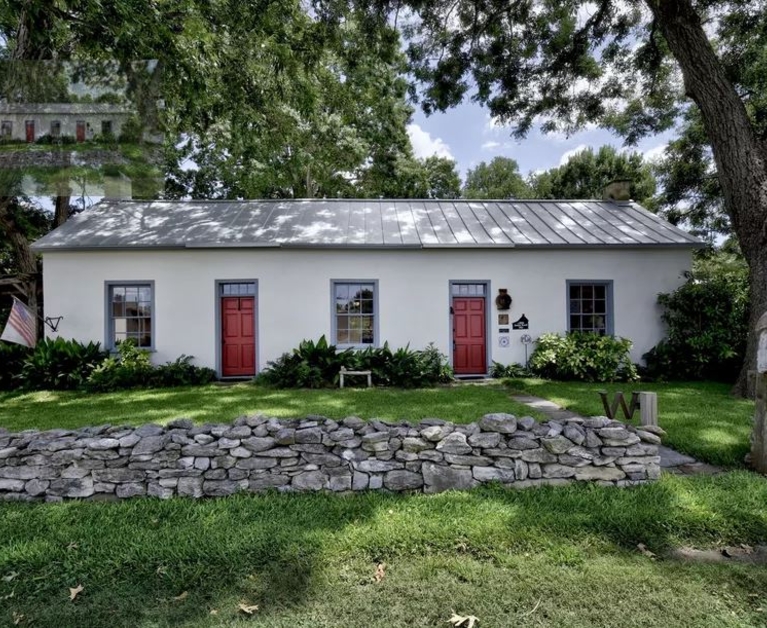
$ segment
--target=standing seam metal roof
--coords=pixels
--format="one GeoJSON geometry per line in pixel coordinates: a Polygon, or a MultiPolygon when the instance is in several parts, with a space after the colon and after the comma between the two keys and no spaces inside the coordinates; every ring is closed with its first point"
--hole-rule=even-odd
{"type": "Polygon", "coordinates": [[[391,248],[475,248],[548,247],[561,248],[674,246],[697,247],[704,245],[701,241],[634,203],[592,200],[463,200],[304,199],[298,200],[199,201],[102,201],[35,242],[33,248],[38,251],[81,249],[272,247],[391,248]]]}

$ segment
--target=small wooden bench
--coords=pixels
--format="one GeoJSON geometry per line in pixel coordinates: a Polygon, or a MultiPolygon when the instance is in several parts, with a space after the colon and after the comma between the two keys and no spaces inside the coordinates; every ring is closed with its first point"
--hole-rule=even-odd
{"type": "Polygon", "coordinates": [[[372,373],[370,370],[362,371],[352,371],[346,370],[346,368],[342,366],[340,370],[339,376],[339,387],[344,388],[345,381],[344,380],[345,376],[367,376],[367,387],[372,387],[372,373]]]}

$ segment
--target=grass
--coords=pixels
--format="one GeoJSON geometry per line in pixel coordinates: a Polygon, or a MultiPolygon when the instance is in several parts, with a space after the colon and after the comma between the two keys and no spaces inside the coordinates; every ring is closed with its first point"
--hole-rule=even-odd
{"type": "Polygon", "coordinates": [[[470,385],[410,390],[391,389],[279,390],[260,387],[248,383],[230,386],[211,385],[193,388],[138,390],[99,394],[51,391],[0,395],[0,426],[11,430],[65,428],[71,429],[83,426],[105,424],[119,424],[164,423],[178,417],[187,417],[199,422],[227,422],[243,414],[261,413],[281,418],[302,417],[308,414],[319,414],[333,418],[352,416],[393,420],[435,417],[462,423],[473,421],[490,411],[542,417],[526,407],[511,400],[507,390],[501,386],[476,386],[470,385]]]}
{"type": "Polygon", "coordinates": [[[659,424],[669,433],[664,439],[664,443],[682,452],[715,465],[742,466],[744,456],[749,450],[749,438],[754,410],[754,401],[733,398],[730,394],[730,385],[706,382],[682,383],[595,384],[575,382],[556,382],[537,379],[511,380],[509,384],[513,391],[539,396],[550,400],[572,411],[587,415],[604,415],[604,410],[597,390],[608,390],[610,401],[615,392],[620,390],[627,394],[628,401],[632,390],[652,391],[658,393],[659,424]]]}
{"type": "Polygon", "coordinates": [[[764,625],[767,615],[767,568],[738,564],[690,564],[663,557],[666,551],[679,545],[755,544],[767,540],[767,480],[740,470],[712,478],[665,476],[659,483],[628,489],[582,486],[514,491],[495,487],[433,496],[369,493],[350,496],[273,494],[204,501],[139,499],[118,503],[4,504],[0,508],[0,625],[10,625],[14,616],[24,615],[23,625],[131,628],[250,626],[277,628],[446,626],[452,611],[479,616],[482,627],[537,626],[739,627],[764,625]],[[260,607],[251,618],[236,610],[240,601],[260,607]],[[385,579],[376,583],[372,575],[380,562],[386,563],[385,579]],[[636,550],[639,542],[660,556],[655,561],[636,550]],[[74,602],[69,600],[69,587],[85,587],[74,602]]]}

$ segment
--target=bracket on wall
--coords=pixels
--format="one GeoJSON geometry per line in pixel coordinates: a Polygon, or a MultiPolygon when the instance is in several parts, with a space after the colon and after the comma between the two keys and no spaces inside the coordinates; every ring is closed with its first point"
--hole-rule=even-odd
{"type": "Polygon", "coordinates": [[[56,317],[46,317],[43,319],[45,324],[52,330],[50,331],[56,332],[61,321],[65,317],[61,316],[56,317]]]}

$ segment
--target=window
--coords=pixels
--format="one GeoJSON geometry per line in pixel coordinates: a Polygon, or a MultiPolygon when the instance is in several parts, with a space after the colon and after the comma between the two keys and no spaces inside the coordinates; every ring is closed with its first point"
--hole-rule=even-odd
{"type": "Polygon", "coordinates": [[[107,345],[112,349],[120,342],[127,339],[133,339],[139,348],[150,349],[154,347],[153,326],[153,284],[149,282],[130,284],[108,284],[108,330],[107,345]]]}
{"type": "Polygon", "coordinates": [[[51,121],[50,130],[50,135],[53,137],[59,137],[61,134],[61,122],[57,120],[51,121]]]}
{"type": "Polygon", "coordinates": [[[332,292],[334,301],[333,324],[333,343],[338,345],[371,346],[376,346],[377,286],[376,281],[333,281],[332,286],[332,292]]]}
{"type": "Polygon", "coordinates": [[[568,281],[569,331],[578,331],[593,332],[600,335],[613,334],[612,281],[568,281]]]}
{"type": "Polygon", "coordinates": [[[468,296],[475,296],[479,297],[485,295],[485,284],[461,283],[452,283],[452,296],[459,296],[463,297],[468,296]]]}
{"type": "Polygon", "coordinates": [[[2,124],[0,128],[0,135],[4,138],[10,138],[12,135],[12,121],[2,121],[2,124]]]}
{"type": "Polygon", "coordinates": [[[101,134],[104,135],[111,135],[113,131],[112,130],[112,121],[110,120],[102,120],[101,125],[101,134]]]}
{"type": "Polygon", "coordinates": [[[255,283],[225,283],[220,285],[220,294],[223,296],[255,296],[255,283]]]}

